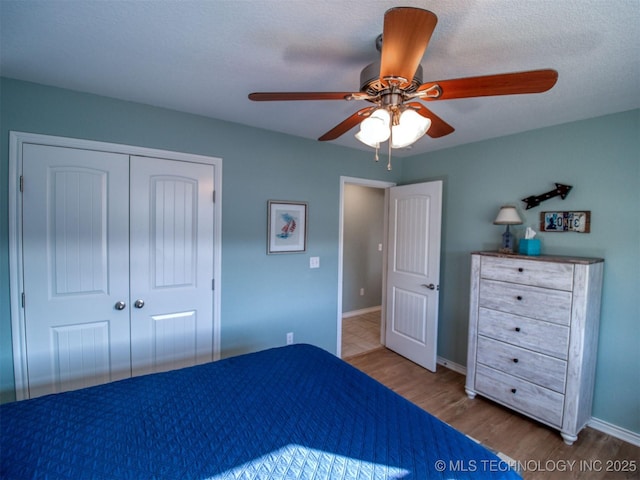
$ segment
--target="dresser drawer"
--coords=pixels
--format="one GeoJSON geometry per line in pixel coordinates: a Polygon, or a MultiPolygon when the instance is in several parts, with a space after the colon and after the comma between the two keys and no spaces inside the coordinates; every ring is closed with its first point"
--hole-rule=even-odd
{"type": "Polygon", "coordinates": [[[566,361],[538,353],[488,338],[480,336],[478,339],[477,362],[563,394],[565,390],[566,368],[566,361]]]}
{"type": "Polygon", "coordinates": [[[542,287],[562,290],[571,291],[573,287],[573,265],[564,263],[545,262],[515,258],[483,257],[481,261],[481,277],[489,279],[542,287]]]}
{"type": "Polygon", "coordinates": [[[510,344],[566,360],[568,357],[569,331],[568,327],[492,310],[480,308],[478,319],[478,333],[510,344]]]}
{"type": "Polygon", "coordinates": [[[558,393],[479,364],[476,371],[475,387],[476,391],[509,407],[536,418],[553,426],[560,427],[562,424],[564,395],[558,393]]]}
{"type": "Polygon", "coordinates": [[[492,280],[482,279],[480,283],[479,302],[480,307],[483,307],[564,325],[569,325],[571,316],[571,304],[572,296],[571,292],[535,287],[492,280]]]}

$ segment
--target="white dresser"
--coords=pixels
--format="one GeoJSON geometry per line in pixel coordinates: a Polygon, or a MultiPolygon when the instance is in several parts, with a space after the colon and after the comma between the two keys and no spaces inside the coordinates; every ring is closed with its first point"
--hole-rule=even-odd
{"type": "Polygon", "coordinates": [[[600,310],[602,278],[604,260],[595,258],[544,256],[537,257],[489,252],[474,252],[472,256],[466,393],[472,399],[477,393],[559,430],[565,442],[570,445],[577,439],[577,434],[591,418],[591,414],[600,310]]]}

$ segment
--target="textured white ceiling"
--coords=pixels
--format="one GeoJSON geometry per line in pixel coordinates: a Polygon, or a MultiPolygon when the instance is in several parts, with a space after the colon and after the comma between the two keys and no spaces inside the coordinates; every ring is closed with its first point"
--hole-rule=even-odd
{"type": "MultiPolygon", "coordinates": [[[[360,70],[379,57],[373,42],[382,29],[384,11],[395,6],[415,6],[432,10],[438,17],[438,23],[422,62],[425,81],[553,67],[559,72],[559,80],[552,90],[543,94],[449,100],[429,103],[428,107],[456,129],[453,134],[436,140],[426,136],[408,150],[394,155],[412,155],[499,136],[640,107],[640,0],[432,0],[399,2],[383,0],[238,0],[150,1],[128,0],[22,1],[0,0],[0,73],[4,76],[164,107],[313,139],[317,138],[367,103],[339,101],[289,102],[251,102],[246,97],[252,91],[358,91],[360,70]]],[[[353,138],[356,128],[333,142],[337,144],[369,150],[353,138]]]]}

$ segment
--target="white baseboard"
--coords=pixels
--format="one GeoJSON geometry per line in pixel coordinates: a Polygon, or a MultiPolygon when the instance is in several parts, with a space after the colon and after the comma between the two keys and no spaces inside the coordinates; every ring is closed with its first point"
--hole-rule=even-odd
{"type": "Polygon", "coordinates": [[[631,431],[597,418],[593,417],[588,423],[588,426],[595,429],[624,441],[640,447],[640,434],[631,431]]]}
{"type": "Polygon", "coordinates": [[[381,306],[373,306],[375,307],[370,307],[363,309],[347,312],[343,312],[342,317],[343,319],[347,318],[361,315],[374,312],[381,311],[381,306]]]}
{"type": "MultiPolygon", "coordinates": [[[[607,434],[636,446],[640,446],[640,434],[618,426],[597,418],[592,417],[588,424],[588,426],[603,433],[607,434]]],[[[437,363],[456,372],[466,376],[466,367],[451,361],[445,358],[438,356],[437,359],[437,363]]]]}
{"type": "Polygon", "coordinates": [[[451,361],[442,357],[438,356],[437,359],[437,364],[441,365],[449,369],[466,376],[466,367],[451,361]]]}

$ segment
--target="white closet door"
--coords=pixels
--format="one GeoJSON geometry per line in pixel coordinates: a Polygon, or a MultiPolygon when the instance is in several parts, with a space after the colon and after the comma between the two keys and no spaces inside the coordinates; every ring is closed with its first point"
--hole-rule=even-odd
{"type": "Polygon", "coordinates": [[[134,375],[168,370],[213,360],[213,269],[214,167],[209,165],[143,157],[131,157],[131,333],[132,369],[134,375]]]}
{"type": "Polygon", "coordinates": [[[125,155],[69,148],[24,144],[23,149],[23,235],[25,318],[29,396],[32,397],[99,384],[130,376],[129,289],[129,157],[125,155]],[[127,306],[120,311],[115,308],[119,301],[127,306]]]}

